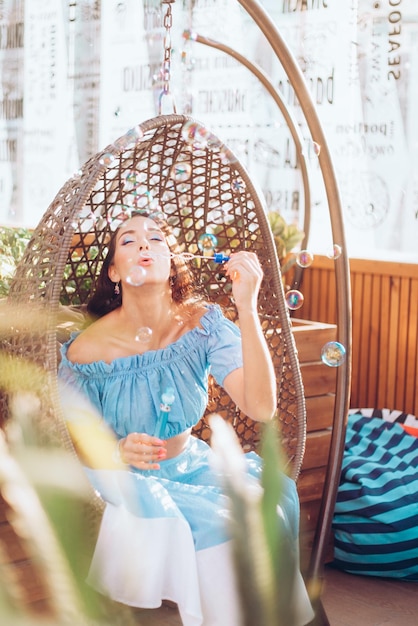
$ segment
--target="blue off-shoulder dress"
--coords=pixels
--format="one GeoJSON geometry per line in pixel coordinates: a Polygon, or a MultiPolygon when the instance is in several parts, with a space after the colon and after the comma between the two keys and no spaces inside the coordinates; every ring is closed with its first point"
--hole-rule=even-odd
{"type": "MultiPolygon", "coordinates": [[[[159,462],[160,470],[141,470],[131,467],[127,470],[85,468],[89,481],[107,502],[88,580],[100,591],[125,604],[146,608],[159,607],[163,598],[176,602],[184,626],[237,626],[241,621],[228,532],[229,502],[222,490],[222,478],[213,467],[211,447],[191,435],[187,448],[177,457],[159,462]]],[[[182,335],[177,341],[162,349],[116,359],[110,363],[102,361],[81,364],[68,361],[67,350],[74,338],[62,346],[59,373],[64,412],[71,413],[69,398],[74,398],[74,391],[87,400],[120,439],[132,432],[155,434],[163,392],[170,387],[174,393],[163,438],[170,438],[194,426],[204,413],[208,399],[208,378],[210,373],[221,386],[227,374],[242,366],[241,338],[239,328],[225,317],[218,305],[209,305],[198,326],[182,335]]],[[[284,476],[281,510],[297,556],[299,505],[294,481],[284,476]]],[[[306,624],[313,616],[301,576],[298,570],[295,601],[300,615],[299,624],[306,624]]],[[[258,481],[261,473],[261,458],[253,452],[246,455],[250,480],[258,481]]]]}

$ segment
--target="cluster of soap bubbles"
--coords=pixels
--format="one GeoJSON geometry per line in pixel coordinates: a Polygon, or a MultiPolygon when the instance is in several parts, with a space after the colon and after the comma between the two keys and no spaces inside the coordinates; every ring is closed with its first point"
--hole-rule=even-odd
{"type": "Polygon", "coordinates": [[[231,163],[237,160],[231,151],[222,143],[222,141],[207,129],[197,122],[190,120],[183,125],[181,133],[182,138],[185,142],[191,148],[196,150],[203,149],[213,150],[217,149],[219,152],[219,157],[222,163],[231,163]]]}
{"type": "MultiPolygon", "coordinates": [[[[147,257],[152,256],[152,257],[163,256],[167,258],[180,257],[185,261],[189,261],[195,258],[209,258],[213,259],[218,263],[222,263],[228,260],[229,257],[220,253],[215,253],[215,248],[218,242],[216,236],[211,233],[204,233],[199,237],[198,244],[198,248],[204,254],[198,255],[186,251],[178,253],[158,254],[147,252],[147,257]]],[[[136,287],[143,285],[146,279],[146,268],[141,265],[133,264],[129,269],[126,278],[126,282],[130,285],[136,287]]],[[[144,336],[139,341],[145,341],[144,336]]]]}
{"type": "MultiPolygon", "coordinates": [[[[339,341],[330,341],[324,345],[321,351],[321,359],[324,364],[330,367],[339,367],[345,362],[346,356],[346,349],[339,341]]],[[[288,289],[285,294],[285,300],[288,308],[293,311],[301,308],[304,302],[304,296],[298,289],[288,289]]],[[[308,268],[313,262],[315,256],[307,250],[302,250],[296,254],[295,263],[302,268],[308,268]]],[[[342,247],[338,244],[334,244],[331,251],[327,254],[328,258],[335,260],[341,256],[342,252],[342,247]]]]}
{"type": "Polygon", "coordinates": [[[143,214],[157,221],[166,221],[167,217],[161,209],[160,205],[155,205],[154,209],[150,207],[139,208],[132,204],[115,204],[108,210],[106,218],[108,223],[112,229],[116,228],[121,223],[137,215],[143,214]]]}
{"type": "MultiPolygon", "coordinates": [[[[304,302],[304,297],[302,293],[297,289],[288,289],[285,294],[285,299],[288,309],[293,311],[301,308],[304,302]]],[[[307,268],[311,266],[314,259],[314,255],[310,251],[306,250],[302,250],[297,252],[295,256],[295,261],[298,266],[302,268],[307,268]]]]}
{"type": "MultiPolygon", "coordinates": [[[[144,134],[140,126],[136,126],[127,131],[124,136],[117,139],[111,147],[115,149],[116,152],[120,152],[135,146],[138,141],[144,137],[144,134]]],[[[101,166],[108,167],[112,165],[116,159],[116,154],[110,150],[103,153],[99,159],[99,163],[101,166]]]]}
{"type": "MultiPolygon", "coordinates": [[[[110,221],[123,221],[143,211],[155,219],[165,219],[165,215],[152,193],[146,186],[146,173],[133,170],[126,173],[123,182],[125,194],[123,204],[114,205],[108,215],[110,221]]],[[[195,150],[219,149],[221,161],[230,163],[234,157],[218,138],[198,122],[189,119],[182,127],[181,136],[185,143],[195,150]]],[[[202,256],[184,252],[179,254],[187,261],[197,257],[211,258],[220,263],[229,260],[227,256],[215,252],[218,242],[216,236],[209,231],[200,236],[197,244],[202,256]]],[[[336,341],[326,343],[321,352],[322,362],[330,367],[338,367],[345,361],[346,351],[343,345],[336,341]]],[[[188,160],[180,160],[173,164],[169,173],[171,180],[178,184],[184,183],[192,177],[192,166],[188,160]]],[[[134,145],[144,136],[140,127],[135,127],[114,143],[116,150],[124,150],[134,145]]],[[[286,305],[291,312],[300,309],[304,303],[304,295],[297,289],[288,289],[285,294],[286,305]]],[[[126,280],[131,286],[141,286],[146,278],[146,269],[139,265],[133,265],[129,271],[126,280]]],[[[315,257],[309,250],[302,250],[295,254],[295,263],[302,268],[310,267],[315,257]]],[[[152,329],[143,326],[136,333],[135,342],[150,343],[152,335],[152,329]]],[[[117,157],[110,151],[104,153],[99,160],[101,166],[110,167],[117,157]]],[[[333,244],[332,248],[327,254],[328,258],[335,260],[341,256],[343,250],[339,244],[333,244]]],[[[232,193],[240,193],[245,190],[245,183],[238,178],[231,183],[232,193]]],[[[312,142],[315,155],[320,156],[321,146],[316,142],[312,142]]]]}
{"type": "Polygon", "coordinates": [[[181,133],[183,140],[188,144],[194,147],[203,149],[212,146],[215,139],[212,133],[207,129],[203,126],[192,120],[190,120],[184,124],[181,133]]]}
{"type": "MultiPolygon", "coordinates": [[[[202,150],[206,149],[210,150],[219,149],[219,156],[222,163],[230,163],[236,159],[232,154],[222,143],[219,139],[203,126],[193,120],[189,120],[183,126],[181,132],[181,137],[190,149],[197,150],[202,150]]],[[[169,175],[171,179],[177,184],[186,183],[192,177],[192,166],[188,160],[180,160],[172,165],[169,175]]],[[[231,183],[232,193],[239,193],[245,189],[245,182],[237,178],[231,183]]]]}
{"type": "Polygon", "coordinates": [[[158,201],[144,183],[146,180],[146,174],[143,172],[134,170],[126,172],[123,181],[123,185],[125,193],[124,200],[124,204],[133,209],[145,209],[150,212],[161,211],[161,208],[158,201]]]}

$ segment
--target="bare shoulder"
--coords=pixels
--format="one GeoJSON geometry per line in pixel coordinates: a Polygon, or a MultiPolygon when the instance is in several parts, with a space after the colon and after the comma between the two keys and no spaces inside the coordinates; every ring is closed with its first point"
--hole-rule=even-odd
{"type": "Polygon", "coordinates": [[[208,311],[208,307],[207,303],[201,302],[193,303],[190,307],[188,311],[186,316],[188,319],[189,325],[188,323],[189,328],[193,328],[197,326],[201,326],[201,319],[208,311]]]}
{"type": "Polygon", "coordinates": [[[106,360],[106,352],[104,338],[110,331],[111,326],[106,315],[91,324],[75,338],[68,348],[67,357],[71,362],[86,364],[102,360],[106,360]]]}

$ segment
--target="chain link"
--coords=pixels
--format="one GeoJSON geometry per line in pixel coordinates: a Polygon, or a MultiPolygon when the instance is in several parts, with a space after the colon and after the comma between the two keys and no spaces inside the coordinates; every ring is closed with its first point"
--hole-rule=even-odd
{"type": "MultiPolygon", "coordinates": [[[[162,77],[163,89],[160,95],[159,102],[159,112],[161,115],[162,103],[163,98],[170,95],[171,63],[171,39],[172,17],[172,3],[176,0],[162,0],[162,4],[167,4],[167,10],[163,19],[163,25],[165,29],[164,44],[164,56],[162,66],[162,77]]],[[[175,112],[174,98],[171,98],[174,111],[175,112]]]]}

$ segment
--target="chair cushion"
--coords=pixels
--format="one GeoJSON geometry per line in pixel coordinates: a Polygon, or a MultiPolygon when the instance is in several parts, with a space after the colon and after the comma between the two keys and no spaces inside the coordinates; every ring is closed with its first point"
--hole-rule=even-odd
{"type": "Polygon", "coordinates": [[[418,438],[406,431],[418,429],[418,420],[413,416],[396,411],[369,409],[358,409],[350,411],[348,422],[340,482],[334,514],[333,525],[335,541],[335,564],[343,570],[356,574],[412,580],[418,580],[418,438]]]}

